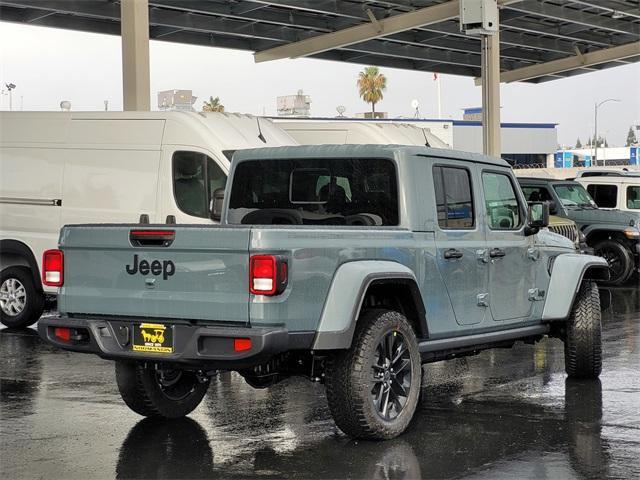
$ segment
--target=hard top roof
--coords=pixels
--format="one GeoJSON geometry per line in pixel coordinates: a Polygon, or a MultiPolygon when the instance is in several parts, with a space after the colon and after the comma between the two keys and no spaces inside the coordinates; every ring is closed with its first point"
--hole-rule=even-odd
{"type": "Polygon", "coordinates": [[[269,160],[303,158],[336,158],[343,157],[372,158],[394,158],[400,155],[409,156],[419,156],[460,160],[493,165],[503,167],[509,167],[508,163],[502,159],[479,154],[454,150],[414,146],[392,145],[320,145],[298,146],[270,147],[242,150],[234,153],[233,161],[243,161],[251,159],[269,160]]]}
{"type": "Polygon", "coordinates": [[[522,176],[517,178],[520,183],[543,184],[549,183],[570,184],[578,184],[575,180],[564,179],[560,179],[548,177],[534,177],[522,176]]]}
{"type": "Polygon", "coordinates": [[[596,176],[580,177],[575,179],[581,183],[595,183],[602,184],[606,183],[611,184],[629,184],[640,185],[640,176],[629,175],[627,176],[596,176]]]}

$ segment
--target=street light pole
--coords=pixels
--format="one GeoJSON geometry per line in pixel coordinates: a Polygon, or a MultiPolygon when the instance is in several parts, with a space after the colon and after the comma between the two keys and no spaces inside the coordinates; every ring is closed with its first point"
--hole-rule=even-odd
{"type": "MultiPolygon", "coordinates": [[[[610,98],[602,101],[599,103],[596,102],[595,106],[595,110],[594,117],[595,115],[594,124],[594,139],[595,145],[594,152],[593,165],[597,165],[598,136],[598,126],[597,122],[598,108],[602,105],[608,102],[619,102],[622,100],[610,98]]],[[[603,160],[604,163],[607,160],[603,160]]],[[[602,164],[605,166],[605,163],[602,164]]]]}

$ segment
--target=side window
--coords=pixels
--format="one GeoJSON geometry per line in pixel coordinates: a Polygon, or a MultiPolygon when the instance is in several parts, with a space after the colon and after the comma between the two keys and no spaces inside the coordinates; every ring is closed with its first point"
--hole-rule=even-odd
{"type": "Polygon", "coordinates": [[[627,208],[632,209],[640,209],[640,186],[627,186],[627,208]]]}
{"type": "Polygon", "coordinates": [[[602,208],[615,208],[617,203],[617,185],[610,185],[592,184],[587,186],[587,190],[598,206],[602,208]]]}
{"type": "Polygon", "coordinates": [[[522,223],[520,207],[518,203],[516,192],[509,176],[504,174],[489,172],[482,173],[484,194],[485,198],[489,227],[494,230],[511,230],[519,228],[522,223]]]}
{"type": "Polygon", "coordinates": [[[208,178],[209,192],[208,198],[210,201],[213,197],[213,192],[218,189],[225,188],[227,177],[222,170],[211,158],[207,157],[207,174],[208,178]]]}
{"type": "Polygon", "coordinates": [[[474,225],[474,209],[472,195],[470,175],[468,169],[451,167],[435,166],[433,170],[434,184],[438,222],[439,226],[444,229],[451,229],[472,228],[474,225]]]}
{"type": "Polygon", "coordinates": [[[215,190],[224,187],[226,183],[226,176],[215,162],[206,155],[198,152],[180,151],[174,153],[172,161],[173,167],[173,184],[176,203],[181,211],[189,215],[202,218],[209,218],[209,204],[215,190]]]}

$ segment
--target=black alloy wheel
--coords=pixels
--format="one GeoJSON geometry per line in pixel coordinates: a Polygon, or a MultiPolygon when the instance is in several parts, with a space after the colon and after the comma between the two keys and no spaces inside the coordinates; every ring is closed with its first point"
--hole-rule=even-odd
{"type": "Polygon", "coordinates": [[[373,376],[372,381],[371,397],[378,415],[384,420],[389,421],[394,420],[402,411],[408,400],[408,393],[411,387],[412,368],[410,354],[403,335],[397,331],[391,331],[382,337],[376,349],[376,355],[371,368],[373,376]]]}
{"type": "Polygon", "coordinates": [[[595,254],[605,259],[608,262],[610,279],[603,283],[611,285],[619,285],[625,282],[633,272],[633,257],[626,247],[620,243],[614,240],[605,240],[595,245],[595,254]]]}

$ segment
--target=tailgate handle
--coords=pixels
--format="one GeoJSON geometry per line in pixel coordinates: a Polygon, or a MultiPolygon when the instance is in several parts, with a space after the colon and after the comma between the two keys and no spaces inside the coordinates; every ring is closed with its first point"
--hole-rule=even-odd
{"type": "Polygon", "coordinates": [[[135,247],[167,247],[171,245],[175,238],[175,230],[152,230],[148,229],[146,230],[138,229],[136,230],[131,230],[129,237],[131,245],[135,247]]]}

